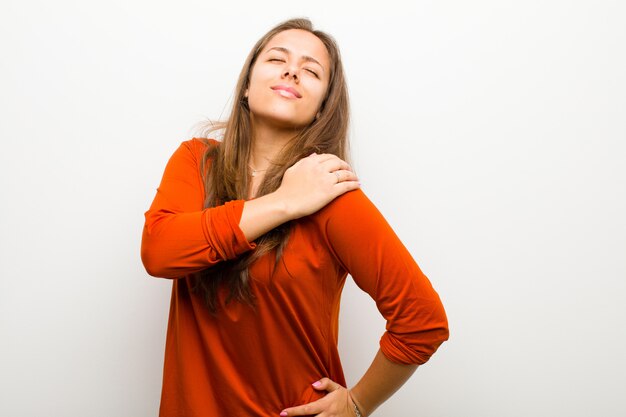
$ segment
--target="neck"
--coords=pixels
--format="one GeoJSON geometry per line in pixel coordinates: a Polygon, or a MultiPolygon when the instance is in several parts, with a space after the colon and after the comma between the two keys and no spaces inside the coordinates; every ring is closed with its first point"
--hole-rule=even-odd
{"type": "Polygon", "coordinates": [[[250,159],[249,163],[252,168],[257,171],[265,171],[270,167],[271,161],[275,159],[297,132],[292,129],[281,129],[261,123],[255,122],[252,118],[252,145],[250,159]]]}

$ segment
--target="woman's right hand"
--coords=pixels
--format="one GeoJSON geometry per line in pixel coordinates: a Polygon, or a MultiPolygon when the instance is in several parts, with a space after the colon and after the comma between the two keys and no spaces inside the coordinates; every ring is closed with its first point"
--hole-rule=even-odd
{"type": "Polygon", "coordinates": [[[350,165],[333,154],[314,154],[300,160],[285,171],[281,185],[275,192],[275,196],[281,199],[286,205],[287,214],[290,219],[296,219],[316,212],[340,195],[359,188],[360,184],[350,165]]]}
{"type": "Polygon", "coordinates": [[[357,177],[347,163],[336,156],[331,154],[313,154],[302,159],[286,170],[279,188],[273,192],[245,202],[239,225],[244,235],[248,241],[252,241],[281,224],[316,212],[340,195],[360,187],[357,177]]]}

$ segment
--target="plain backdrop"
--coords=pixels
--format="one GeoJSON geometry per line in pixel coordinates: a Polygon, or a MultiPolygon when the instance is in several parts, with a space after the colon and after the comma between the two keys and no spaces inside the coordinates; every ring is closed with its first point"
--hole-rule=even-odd
{"type": "MultiPolygon", "coordinates": [[[[0,11],[0,416],[140,417],[157,415],[171,281],[148,277],[138,256],[144,213],[151,202],[169,156],[203,119],[226,117],[239,71],[251,47],[270,27],[290,17],[304,16],[336,37],[342,51],[351,96],[353,161],[367,194],[386,217],[439,292],[449,315],[451,338],[375,416],[445,417],[626,416],[626,4],[622,1],[487,1],[283,2],[115,0],[1,0],[0,11]]],[[[349,385],[354,384],[372,360],[385,325],[374,305],[349,279],[343,296],[340,347],[349,385]]]]}

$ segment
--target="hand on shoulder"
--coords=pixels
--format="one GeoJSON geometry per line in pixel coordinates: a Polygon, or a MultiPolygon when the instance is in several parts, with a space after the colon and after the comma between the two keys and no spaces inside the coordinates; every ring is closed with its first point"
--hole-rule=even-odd
{"type": "Polygon", "coordinates": [[[281,185],[275,193],[284,201],[291,218],[296,219],[316,212],[342,194],[360,188],[360,184],[357,177],[348,163],[331,154],[313,154],[302,159],[286,170],[281,185]]]}

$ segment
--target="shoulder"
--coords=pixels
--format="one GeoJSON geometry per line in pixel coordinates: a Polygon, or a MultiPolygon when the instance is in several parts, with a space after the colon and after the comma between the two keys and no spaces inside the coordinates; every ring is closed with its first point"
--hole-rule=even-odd
{"type": "Polygon", "coordinates": [[[395,232],[382,214],[362,190],[358,189],[344,194],[334,200],[313,216],[317,229],[334,257],[353,277],[358,276],[361,281],[362,288],[369,288],[368,293],[373,294],[377,293],[375,287],[365,283],[369,275],[372,279],[371,283],[376,281],[376,277],[372,276],[372,272],[380,270],[391,261],[403,264],[407,252],[395,232]]]}
{"type": "Polygon", "coordinates": [[[214,139],[200,138],[193,138],[182,142],[172,156],[171,160],[179,161],[189,163],[189,164],[200,165],[201,161],[205,158],[206,152],[212,148],[217,149],[221,143],[214,139]]]}
{"type": "Polygon", "coordinates": [[[198,157],[202,157],[206,151],[210,148],[219,148],[220,142],[214,139],[210,138],[198,138],[194,137],[181,143],[180,148],[183,148],[194,155],[198,157]]]}
{"type": "Polygon", "coordinates": [[[362,189],[357,189],[343,194],[333,200],[325,207],[321,210],[326,211],[326,215],[335,215],[343,213],[353,210],[376,210],[376,208],[372,202],[362,189]]]}
{"type": "Polygon", "coordinates": [[[169,172],[173,172],[181,170],[192,169],[197,170],[204,165],[206,152],[212,147],[218,148],[219,142],[212,139],[198,138],[193,138],[182,142],[171,156],[169,160],[166,168],[169,172]]]}
{"type": "Polygon", "coordinates": [[[377,220],[385,222],[383,216],[361,188],[346,193],[336,198],[326,206],[316,213],[316,216],[320,222],[326,225],[334,223],[351,224],[357,224],[370,223],[377,220]]]}

